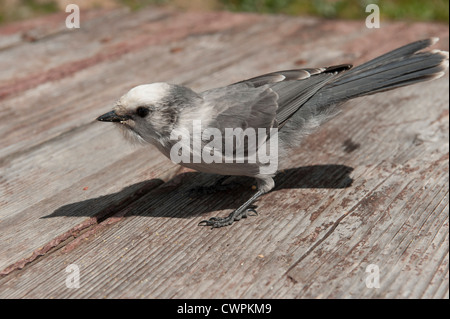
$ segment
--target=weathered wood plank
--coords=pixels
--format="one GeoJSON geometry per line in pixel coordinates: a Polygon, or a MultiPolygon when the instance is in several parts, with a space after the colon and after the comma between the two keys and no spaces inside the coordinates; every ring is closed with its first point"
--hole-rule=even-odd
{"type": "MultiPolygon", "coordinates": [[[[33,112],[36,125],[20,125],[14,121],[5,123],[5,142],[10,144],[2,150],[5,172],[13,172],[13,177],[6,173],[4,185],[6,194],[12,189],[23,188],[22,183],[26,179],[30,189],[38,189],[44,182],[49,186],[46,190],[29,195],[26,191],[13,193],[4,206],[4,215],[8,215],[10,221],[15,223],[17,227],[9,228],[12,223],[3,223],[4,238],[8,238],[7,244],[11,245],[9,238],[14,236],[16,229],[30,229],[10,215],[26,216],[23,212],[29,207],[28,211],[34,211],[36,219],[46,214],[50,207],[45,207],[45,212],[36,209],[34,202],[55,193],[54,184],[62,188],[77,189],[78,186],[69,186],[62,184],[60,176],[64,175],[68,177],[65,181],[71,183],[73,176],[88,178],[89,174],[102,170],[108,161],[98,161],[105,156],[112,162],[127,155],[132,150],[125,146],[123,150],[118,138],[102,125],[92,124],[92,119],[101,112],[96,105],[117,99],[117,92],[125,92],[130,82],[137,84],[147,81],[147,74],[157,75],[153,81],[170,80],[181,82],[196,82],[200,85],[206,86],[209,73],[213,71],[220,73],[223,68],[228,69],[236,63],[241,65],[248,61],[253,61],[255,57],[268,67],[264,60],[267,55],[275,55],[277,49],[259,52],[257,45],[269,30],[277,30],[277,36],[264,37],[264,45],[276,48],[281,42],[287,41],[296,35],[291,33],[299,29],[299,23],[292,22],[279,25],[280,17],[269,22],[252,26],[243,32],[241,27],[232,29],[223,35],[207,34],[188,38],[173,45],[178,48],[182,48],[183,62],[169,68],[173,61],[173,55],[167,55],[167,46],[153,46],[142,52],[131,52],[126,61],[133,61],[124,64],[122,60],[80,71],[76,75],[44,87],[32,89],[19,96],[4,101],[5,105],[27,112],[28,100],[32,100],[39,107],[33,112]],[[114,143],[116,149],[105,149],[107,155],[94,151],[114,143]],[[64,130],[69,130],[68,140],[58,138],[64,130]],[[67,175],[65,166],[58,164],[63,162],[72,168],[72,174],[67,175]],[[27,180],[26,176],[32,176],[35,171],[39,172],[39,178],[27,180]],[[47,174],[42,172],[42,165],[52,168],[47,174]],[[81,149],[84,161],[77,161],[81,149]],[[51,163],[46,160],[50,153],[54,159],[51,163]],[[158,64],[148,64],[148,59],[158,61],[158,64]],[[202,60],[198,59],[199,50],[202,50],[202,60]],[[85,134],[77,134],[88,128],[85,134]],[[13,232],[7,236],[6,229],[13,232]],[[75,149],[66,145],[77,145],[75,149]],[[120,79],[115,74],[123,74],[120,79]]],[[[25,257],[55,234],[49,231],[47,236],[28,241],[29,248],[17,250],[13,243],[8,250],[25,257]]],[[[80,220],[73,220],[60,230],[66,231],[70,225],[76,225],[80,220]]],[[[277,54],[275,61],[284,61],[286,55],[277,54]]],[[[66,202],[79,200],[75,195],[74,199],[65,197],[66,202]]],[[[140,179],[139,172],[134,171],[130,173],[140,179]]],[[[226,81],[220,74],[215,79],[222,81],[226,81]]],[[[22,123],[28,119],[17,117],[22,123]]],[[[17,241],[16,244],[24,245],[24,241],[17,241]]],[[[286,50],[292,55],[298,52],[286,50]]],[[[57,204],[47,200],[57,208],[57,204]]],[[[90,192],[92,196],[100,195],[90,192]]],[[[237,68],[232,72],[239,73],[237,68]]]]}
{"type": "MultiPolygon", "coordinates": [[[[65,27],[65,21],[68,13],[61,12],[38,18],[17,22],[11,23],[7,25],[3,25],[0,29],[0,50],[9,50],[13,47],[22,45],[28,42],[33,42],[40,41],[45,38],[55,36],[65,32],[73,32],[65,27]]],[[[104,19],[121,13],[125,14],[128,10],[125,9],[117,10],[98,9],[98,10],[81,11],[83,22],[89,25],[95,20],[104,19]]],[[[26,63],[30,63],[30,61],[22,61],[26,63]]],[[[23,66],[15,64],[19,68],[23,66]]],[[[3,80],[3,75],[4,74],[0,75],[3,80]]]]}
{"type": "MultiPolygon", "coordinates": [[[[68,61],[63,61],[62,66],[56,66],[48,72],[47,77],[38,78],[38,84],[43,84],[32,90],[27,91],[17,97],[2,101],[2,124],[0,132],[4,138],[2,140],[2,155],[6,156],[18,148],[22,150],[29,147],[29,143],[21,143],[24,139],[37,143],[68,130],[81,123],[86,123],[95,118],[92,114],[97,114],[99,100],[103,104],[112,104],[118,97],[118,92],[124,92],[132,85],[152,80],[158,77],[162,80],[167,79],[167,72],[173,76],[176,71],[168,66],[173,65],[173,56],[166,54],[171,50],[167,46],[168,42],[190,36],[229,28],[248,23],[244,18],[226,19],[227,17],[214,21],[214,16],[208,16],[199,21],[205,23],[200,27],[190,27],[193,17],[187,16],[186,19],[173,19],[182,22],[171,26],[169,30],[164,29],[171,20],[162,23],[150,22],[160,26],[151,32],[145,30],[141,31],[146,36],[129,41],[130,34],[120,34],[122,42],[114,43],[115,49],[107,46],[109,41],[102,47],[97,38],[84,36],[79,39],[67,35],[61,39],[61,43],[94,43],[96,51],[92,52],[88,50],[80,56],[77,52],[68,52],[68,61]],[[32,128],[40,130],[33,135],[41,139],[37,142],[27,135],[30,129],[23,117],[11,116],[19,112],[33,112],[35,121],[40,122],[40,126],[32,128]],[[117,61],[123,54],[129,57],[117,61]],[[126,78],[118,78],[116,74],[123,74],[126,78]],[[140,55],[135,61],[133,53],[140,55]],[[111,52],[105,57],[103,51],[111,52]],[[64,82],[60,87],[57,80],[64,82]],[[82,101],[84,106],[77,108],[82,101]],[[140,51],[146,49],[144,56],[140,51]],[[39,134],[46,134],[44,138],[39,134]],[[54,80],[58,85],[56,89],[54,80]],[[108,92],[113,93],[109,97],[108,92]]],[[[17,92],[14,83],[19,82],[24,78],[13,79],[14,84],[4,86],[5,94],[17,92]]],[[[41,72],[37,63],[28,74],[19,73],[25,78],[41,72]]],[[[29,52],[31,48],[20,46],[18,50],[29,52]]],[[[10,57],[15,58],[20,57],[19,53],[13,52],[10,57]]],[[[65,55],[63,44],[59,55],[65,55]]],[[[50,46],[46,43],[41,45],[44,49],[50,46]]],[[[19,86],[19,91],[28,88],[19,86]]],[[[42,54],[45,56],[49,53],[43,50],[42,54]]],[[[9,55],[8,50],[1,55],[9,55]]],[[[47,39],[51,44],[53,39],[47,39]]]]}
{"type": "MultiPolygon", "coordinates": [[[[403,198],[409,182],[404,180],[405,172],[412,171],[425,175],[430,168],[421,163],[411,166],[409,162],[393,164],[389,158],[381,164],[380,171],[370,165],[361,164],[360,173],[351,175],[354,180],[352,187],[333,190],[325,188],[277,190],[260,201],[260,209],[265,215],[224,231],[208,232],[196,227],[189,217],[211,199],[189,202],[183,192],[193,185],[185,181],[177,191],[172,189],[153,192],[127,208],[134,214],[118,225],[87,239],[87,243],[69,253],[50,255],[45,263],[39,263],[6,282],[4,288],[17,281],[26,285],[22,289],[29,289],[25,282],[36,275],[44,286],[26,296],[38,296],[44,287],[49,296],[73,297],[75,292],[64,287],[64,268],[69,262],[80,265],[84,279],[89,285],[76,291],[76,296],[87,297],[119,296],[172,297],[231,297],[230,293],[245,297],[319,297],[352,297],[363,296],[361,292],[371,293],[363,286],[365,264],[380,262],[380,268],[395,279],[400,274],[413,281],[421,278],[421,274],[409,274],[397,266],[391,274],[390,262],[395,266],[399,258],[406,258],[405,265],[410,265],[408,246],[417,254],[421,254],[421,248],[404,236],[421,237],[426,242],[433,238],[444,248],[440,251],[445,253],[445,236],[434,236],[434,231],[445,229],[448,192],[444,190],[449,178],[445,171],[445,161],[436,157],[436,165],[440,165],[441,177],[437,179],[435,199],[444,198],[444,204],[432,210],[441,217],[435,220],[429,236],[423,236],[429,231],[408,221],[412,210],[418,219],[424,213],[423,198],[403,198]],[[295,270],[301,268],[308,285],[297,282],[294,286],[287,275],[299,277],[295,270]],[[363,188],[369,192],[362,202],[356,196],[351,200],[355,188],[363,188]],[[409,202],[409,207],[396,210],[392,205],[396,200],[402,206],[409,202]],[[270,206],[272,202],[283,202],[282,211],[270,206]],[[345,284],[356,285],[351,291],[338,289],[345,284]],[[308,209],[294,213],[300,203],[308,209]],[[363,264],[359,267],[352,263],[352,257],[363,264]],[[321,244],[308,253],[309,249],[317,242],[321,244]],[[350,211],[341,221],[342,211],[350,211]],[[399,234],[398,239],[392,240],[389,236],[399,234]],[[377,244],[380,235],[388,236],[377,244]],[[338,266],[342,263],[349,263],[350,267],[338,266]],[[296,260],[302,261],[289,270],[296,260]],[[41,267],[50,267],[46,273],[41,267]],[[340,268],[346,271],[335,274],[340,268]],[[392,226],[401,230],[391,231],[392,226]],[[373,255],[375,260],[366,261],[373,255]]],[[[331,134],[337,127],[330,122],[324,129],[331,134]]],[[[313,176],[306,174],[303,183],[308,184],[313,176]]],[[[381,137],[393,137],[392,132],[387,130],[381,137]]],[[[306,148],[317,141],[313,138],[307,140],[306,148]]],[[[412,183],[422,184],[424,180],[412,178],[412,183]]],[[[424,217],[429,224],[433,219],[426,213],[424,217]]],[[[338,155],[342,144],[337,143],[335,150],[338,155]]],[[[416,185],[408,185],[416,191],[422,189],[416,185]]],[[[214,203],[207,211],[221,205],[214,203]]],[[[406,151],[399,140],[396,145],[406,151]]],[[[367,158],[363,155],[360,160],[363,164],[367,158]]],[[[399,104],[391,104],[390,108],[397,108],[399,104]]],[[[13,286],[14,291],[18,292],[20,287],[13,286]]],[[[315,171],[322,179],[328,178],[315,171]]],[[[357,152],[366,153],[365,147],[357,152]]],[[[428,242],[423,248],[430,247],[428,242]]],[[[402,296],[394,293],[393,297],[402,296]]]]}
{"type": "MultiPolygon", "coordinates": [[[[135,32],[145,33],[138,22],[121,21],[130,27],[112,40],[134,49],[120,53],[120,58],[100,60],[67,76],[3,97],[0,113],[16,115],[7,120],[2,115],[1,181],[2,198],[0,216],[0,271],[7,269],[0,281],[0,297],[148,297],[171,298],[240,297],[299,298],[350,298],[371,297],[446,298],[448,292],[448,78],[352,101],[339,116],[305,140],[304,144],[291,158],[291,168],[277,175],[277,188],[258,201],[259,216],[249,218],[229,227],[211,231],[195,225],[202,219],[225,214],[252,193],[250,179],[240,179],[244,185],[233,190],[203,197],[190,198],[187,193],[193,186],[213,183],[214,177],[204,174],[182,171],[152,149],[138,149],[122,145],[117,132],[91,120],[131,86],[144,82],[167,81],[186,84],[196,89],[222,85],[264,72],[303,66],[318,66],[365,60],[419,37],[441,36],[440,48],[448,49],[448,27],[437,24],[386,23],[380,31],[362,28],[360,22],[324,21],[310,19],[216,13],[202,18],[207,26],[179,30],[193,23],[196,14],[178,14],[150,9],[151,14],[164,17],[149,23],[152,30],[161,30],[168,25],[175,25],[161,43],[145,35],[141,37],[153,45],[146,47],[126,38],[135,32]],[[79,265],[81,273],[81,288],[69,290],[65,285],[67,264],[79,265]],[[371,290],[365,286],[366,267],[370,264],[379,265],[381,288],[371,290]],[[24,117],[31,108],[36,110],[35,121],[29,122],[24,117]]],[[[146,10],[140,13],[121,13],[111,19],[147,21],[146,10]]],[[[93,55],[99,38],[93,33],[82,38],[92,50],[86,50],[85,59],[93,55]]],[[[70,38],[64,32],[53,37],[61,48],[70,38]]],[[[23,68],[30,75],[40,65],[30,65],[23,68]]],[[[56,58],[44,68],[58,67],[56,58]]],[[[11,47],[26,50],[27,43],[11,47]]]]}
{"type": "MultiPolygon", "coordinates": [[[[113,74],[124,74],[137,84],[147,81],[147,72],[158,75],[165,79],[173,75],[178,71],[173,69],[162,70],[165,63],[170,63],[173,57],[167,54],[167,46],[155,46],[149,48],[145,54],[140,53],[129,58],[137,64],[131,68],[119,61],[114,64],[106,64],[78,73],[75,78],[68,78],[43,88],[32,89],[19,96],[3,101],[6,107],[17,112],[29,112],[30,105],[26,101],[31,99],[36,106],[46,105],[33,111],[33,120],[36,125],[27,125],[19,124],[30,120],[23,117],[19,117],[8,122],[7,117],[3,117],[5,132],[3,142],[10,144],[1,150],[3,156],[1,170],[3,179],[2,188],[8,198],[2,207],[3,222],[0,226],[8,249],[8,257],[2,260],[1,267],[4,267],[13,260],[27,256],[55,236],[53,231],[45,232],[45,237],[39,232],[34,235],[38,238],[11,241],[17,234],[18,229],[22,229],[24,234],[29,234],[29,229],[37,228],[35,221],[23,217],[33,212],[33,218],[39,218],[50,213],[61,205],[79,200],[81,194],[71,194],[66,191],[64,197],[57,196],[48,199],[60,189],[81,189],[78,180],[88,181],[89,177],[104,180],[104,185],[114,185],[110,177],[97,173],[105,170],[105,166],[123,164],[126,157],[136,149],[120,143],[121,139],[111,128],[91,122],[102,111],[97,104],[103,98],[111,104],[104,109],[110,109],[119,92],[125,92],[131,85],[124,85],[123,79],[119,79],[113,74]],[[162,63],[147,67],[145,72],[136,72],[148,64],[149,57],[162,63]],[[53,206],[34,205],[42,201],[53,206]],[[109,83],[113,87],[109,89],[102,88],[109,83]],[[105,76],[115,79],[113,84],[105,76]],[[29,193],[25,189],[40,190],[29,193]],[[34,180],[27,177],[37,175],[34,180]],[[123,86],[118,90],[114,85],[123,86]],[[114,143],[114,149],[108,147],[114,143]],[[107,161],[98,161],[104,157],[107,161]],[[62,183],[61,176],[66,176],[62,183]],[[42,189],[44,183],[47,187],[42,189]],[[65,202],[55,199],[59,198],[65,202]]],[[[163,166],[159,165],[162,156],[153,150],[153,154],[146,158],[144,154],[150,151],[139,150],[139,154],[144,155],[141,162],[134,162],[123,173],[129,180],[142,181],[150,176],[141,172],[154,168],[150,175],[157,177],[168,169],[175,168],[173,164],[164,159],[163,166]],[[141,170],[131,170],[136,166],[142,166],[141,170]]],[[[49,229],[61,232],[78,224],[81,220],[73,219],[64,226],[49,229]]],[[[80,216],[94,216],[97,211],[91,209],[89,213],[80,216]]],[[[83,192],[83,197],[87,193],[94,197],[103,193],[83,192]]],[[[196,59],[194,55],[190,55],[191,59],[196,59]]],[[[118,168],[109,168],[114,172],[118,168]]],[[[138,154],[133,159],[140,158],[138,154]]],[[[120,187],[117,191],[124,186],[115,184],[120,187]]],[[[213,58],[211,52],[208,57],[213,58]]],[[[196,74],[202,74],[200,70],[196,74]]]]}

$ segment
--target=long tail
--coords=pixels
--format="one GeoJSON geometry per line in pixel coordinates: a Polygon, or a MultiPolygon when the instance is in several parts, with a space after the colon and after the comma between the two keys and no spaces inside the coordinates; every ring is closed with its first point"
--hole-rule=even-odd
{"type": "Polygon", "coordinates": [[[385,91],[412,84],[441,77],[445,74],[449,64],[449,53],[445,51],[435,50],[424,52],[418,52],[437,42],[439,38],[432,38],[414,42],[387,53],[348,71],[343,73],[334,81],[325,86],[313,97],[308,102],[320,107],[345,101],[353,98],[385,91]]]}

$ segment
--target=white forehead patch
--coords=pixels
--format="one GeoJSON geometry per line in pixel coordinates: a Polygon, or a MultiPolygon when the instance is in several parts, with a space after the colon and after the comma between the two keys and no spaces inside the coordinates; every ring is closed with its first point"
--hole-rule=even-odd
{"type": "Polygon", "coordinates": [[[130,90],[130,91],[120,98],[119,103],[126,108],[130,108],[144,105],[148,105],[157,103],[166,96],[169,92],[171,86],[167,83],[152,83],[154,84],[149,84],[137,86],[130,90]]]}

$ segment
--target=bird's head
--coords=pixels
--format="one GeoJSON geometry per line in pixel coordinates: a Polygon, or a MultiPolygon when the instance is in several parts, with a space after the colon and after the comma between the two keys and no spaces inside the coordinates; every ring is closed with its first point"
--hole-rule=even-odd
{"type": "Polygon", "coordinates": [[[114,122],[121,130],[125,137],[134,142],[147,142],[151,143],[160,142],[169,135],[177,123],[180,112],[191,104],[195,103],[195,100],[199,98],[195,92],[188,88],[181,86],[165,83],[154,83],[135,87],[128,92],[119,99],[112,111],[102,115],[97,118],[98,121],[114,122]]]}

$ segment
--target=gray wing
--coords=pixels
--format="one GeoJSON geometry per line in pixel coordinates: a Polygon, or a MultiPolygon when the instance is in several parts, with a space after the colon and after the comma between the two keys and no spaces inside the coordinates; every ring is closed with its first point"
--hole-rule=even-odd
{"type": "Polygon", "coordinates": [[[278,71],[235,83],[228,86],[209,90],[201,93],[205,103],[213,107],[216,116],[209,125],[220,129],[241,127],[243,130],[249,127],[256,128],[263,128],[280,127],[312,97],[316,92],[333,79],[341,72],[349,69],[353,66],[347,64],[328,67],[278,71]]]}
{"type": "Polygon", "coordinates": [[[259,172],[259,164],[248,159],[256,159],[256,154],[259,148],[266,143],[270,133],[270,128],[277,127],[276,116],[278,95],[270,88],[266,86],[254,87],[244,84],[236,84],[229,86],[211,90],[201,93],[205,106],[205,110],[212,110],[213,117],[207,122],[207,127],[221,130],[221,140],[216,140],[216,137],[202,136],[202,149],[210,151],[212,146],[216,150],[209,152],[217,155],[223,165],[212,165],[223,174],[256,176],[259,172]],[[210,145],[212,141],[220,143],[220,154],[216,153],[218,144],[210,145]],[[230,165],[230,160],[235,165],[230,165]],[[265,129],[262,133],[259,129],[265,129]],[[233,134],[231,138],[229,134],[233,134]]]}
{"type": "MultiPolygon", "coordinates": [[[[213,89],[200,93],[204,102],[204,110],[212,115],[208,119],[207,127],[220,130],[222,138],[221,143],[221,166],[209,164],[210,172],[218,172],[234,175],[244,175],[255,176],[259,171],[259,164],[247,165],[243,164],[235,165],[226,164],[225,158],[240,158],[238,145],[242,145],[241,150],[247,160],[258,148],[269,146],[264,142],[269,141],[269,128],[276,128],[285,123],[293,114],[297,112],[306,101],[341,71],[348,69],[352,66],[346,65],[327,68],[292,70],[278,72],[267,74],[254,78],[229,85],[225,87],[213,89]],[[226,128],[234,129],[239,128],[245,130],[252,127],[258,136],[253,141],[245,135],[234,136],[235,141],[232,152],[228,152],[227,143],[231,140],[226,138],[226,128]],[[261,145],[259,128],[267,129],[261,145]],[[238,165],[243,165],[244,169],[238,165]]],[[[206,148],[212,140],[216,141],[215,137],[210,139],[202,137],[202,149],[206,148]]],[[[204,167],[193,167],[192,168],[205,171],[204,167]]]]}
{"type": "Polygon", "coordinates": [[[235,84],[229,86],[206,91],[201,94],[206,104],[214,109],[215,117],[210,121],[209,126],[220,129],[222,132],[226,128],[241,128],[244,130],[248,128],[271,128],[277,126],[276,119],[278,94],[268,86],[253,87],[246,84],[235,84]]]}
{"type": "Polygon", "coordinates": [[[236,83],[236,84],[256,88],[263,87],[267,87],[273,90],[279,97],[277,101],[278,107],[276,113],[276,120],[280,128],[295,113],[320,89],[332,80],[337,77],[340,72],[350,69],[352,65],[347,64],[320,68],[314,68],[280,71],[263,75],[236,83]]]}

